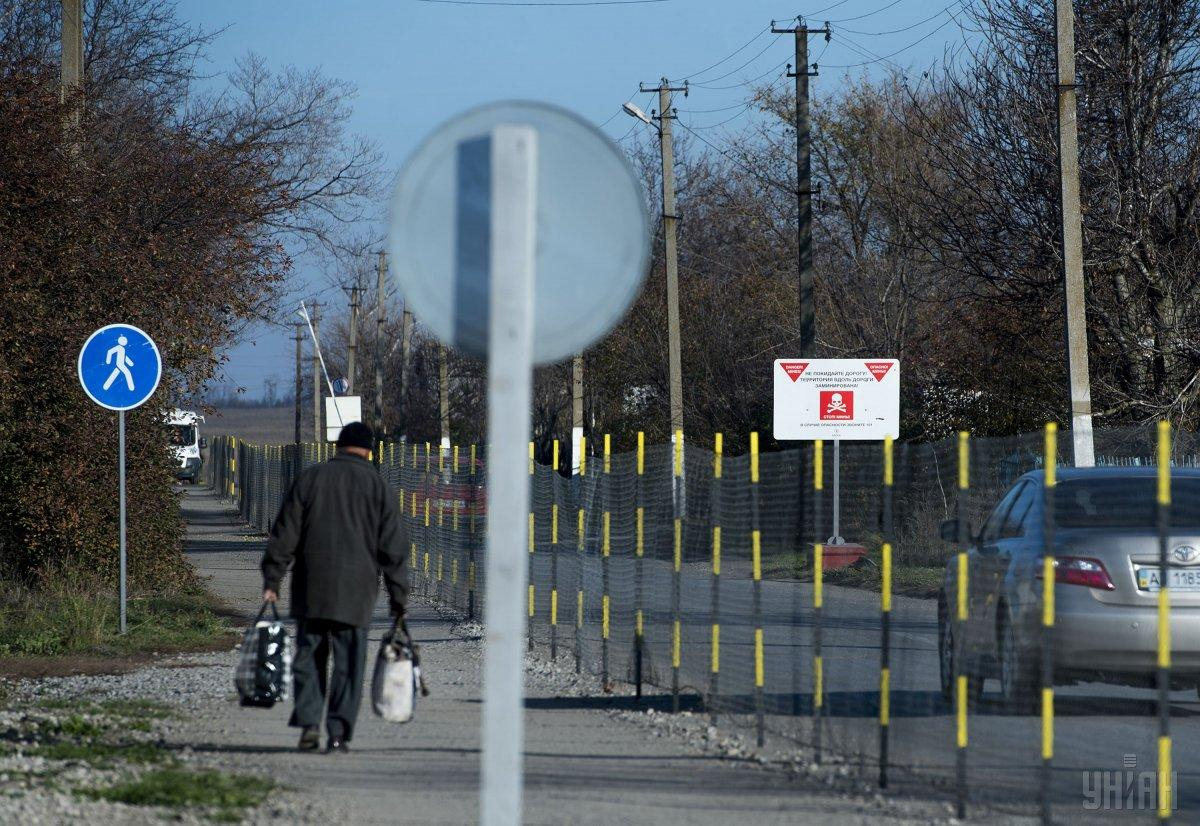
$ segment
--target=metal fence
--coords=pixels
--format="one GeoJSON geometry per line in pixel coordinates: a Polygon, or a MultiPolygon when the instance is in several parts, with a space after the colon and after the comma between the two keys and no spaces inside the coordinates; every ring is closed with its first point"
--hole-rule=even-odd
{"type": "MultiPolygon", "coordinates": [[[[838,762],[889,790],[942,794],[966,817],[978,803],[990,810],[1067,821],[1129,815],[1131,810],[1196,819],[1200,806],[1200,777],[1194,775],[1200,671],[1200,564],[1190,594],[1187,564],[1160,570],[1160,552],[1200,542],[1200,499],[1157,505],[1156,468],[1174,467],[1181,478],[1196,466],[1196,442],[1188,433],[1162,444],[1153,430],[1110,430],[1096,433],[1098,465],[1127,468],[1115,495],[1079,493],[1064,465],[1070,438],[1049,429],[1046,434],[919,444],[843,443],[836,468],[830,443],[765,454],[724,456],[719,434],[710,445],[643,446],[615,453],[607,436],[585,447],[577,476],[559,464],[557,443],[550,466],[528,460],[532,496],[527,548],[507,550],[529,554],[528,646],[577,669],[667,697],[671,708],[704,712],[717,725],[746,729],[759,741],[801,748],[805,759],[838,762]],[[1126,543],[1121,571],[1110,561],[1104,575],[1121,584],[1109,592],[1087,567],[1102,551],[1079,551],[1081,535],[1101,544],[1126,543]],[[1152,571],[1169,583],[1172,569],[1184,572],[1177,595],[1153,592],[1152,571]],[[1170,620],[1177,627],[1175,666],[1159,641],[1170,620]],[[1131,576],[1139,577],[1131,597],[1119,601],[1131,576]],[[830,543],[836,511],[843,543],[830,543]],[[1121,645],[1138,649],[1132,666],[1121,645]]],[[[378,446],[374,458],[398,496],[408,536],[413,589],[478,619],[486,596],[484,542],[487,501],[481,449],[391,443],[378,446]]],[[[266,531],[295,475],[332,454],[330,445],[255,445],[220,436],[213,440],[207,471],[209,484],[236,502],[248,523],[266,531]]]]}

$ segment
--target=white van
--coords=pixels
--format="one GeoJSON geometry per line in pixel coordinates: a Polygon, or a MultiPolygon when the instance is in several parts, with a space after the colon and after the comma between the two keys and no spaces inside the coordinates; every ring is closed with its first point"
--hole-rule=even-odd
{"type": "Polygon", "coordinates": [[[204,417],[194,412],[175,408],[168,413],[166,425],[167,439],[177,461],[176,472],[177,479],[184,480],[192,484],[198,483],[202,466],[202,450],[207,447],[206,440],[199,435],[199,424],[204,422],[204,417]]]}

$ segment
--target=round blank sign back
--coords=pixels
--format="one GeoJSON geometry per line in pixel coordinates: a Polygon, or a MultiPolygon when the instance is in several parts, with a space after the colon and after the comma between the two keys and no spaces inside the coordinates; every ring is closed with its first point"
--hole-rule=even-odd
{"type": "Polygon", "coordinates": [[[597,128],[567,110],[535,102],[503,102],[472,109],[443,125],[425,140],[401,171],[392,205],[389,242],[393,272],[412,311],[441,340],[473,355],[486,355],[488,342],[489,254],[492,210],[505,208],[491,199],[490,130],[500,125],[532,126],[538,134],[533,356],[536,363],[556,362],[582,350],[613,329],[637,295],[647,268],[650,238],[649,221],[641,187],[623,153],[597,128]]]}

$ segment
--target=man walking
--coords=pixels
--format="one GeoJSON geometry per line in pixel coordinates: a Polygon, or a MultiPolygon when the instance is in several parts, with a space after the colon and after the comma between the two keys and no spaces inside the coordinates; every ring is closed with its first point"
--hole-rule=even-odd
{"type": "Polygon", "coordinates": [[[326,701],[326,666],[332,654],[332,677],[328,680],[327,749],[330,753],[345,752],[352,737],[361,698],[370,624],[381,572],[387,585],[392,615],[403,615],[408,588],[405,566],[405,531],[393,492],[369,460],[375,437],[368,426],[356,421],[342,428],[332,460],[302,472],[290,489],[273,526],[262,563],[264,601],[275,602],[283,575],[292,566],[292,613],[297,621],[297,649],[293,667],[295,694],[290,726],[303,728],[298,748],[305,752],[319,749],[319,728],[326,701]]]}

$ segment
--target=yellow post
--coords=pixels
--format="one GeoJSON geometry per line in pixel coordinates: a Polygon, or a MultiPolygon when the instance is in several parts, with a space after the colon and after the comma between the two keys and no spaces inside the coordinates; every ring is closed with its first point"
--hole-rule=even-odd
{"type": "Polygon", "coordinates": [[[1172,808],[1172,747],[1170,729],[1169,697],[1171,674],[1171,641],[1169,587],[1167,552],[1171,504],[1171,427],[1169,421],[1158,422],[1157,477],[1157,529],[1160,553],[1160,585],[1157,597],[1158,620],[1157,647],[1159,727],[1157,771],[1158,787],[1158,819],[1165,821],[1170,819],[1172,808]]]}
{"type": "Polygon", "coordinates": [[[557,487],[560,453],[560,444],[558,439],[552,439],[552,466],[551,545],[552,560],[550,608],[551,642],[551,658],[556,660],[557,652],[558,560],[558,540],[559,506],[557,500],[557,487]]]}
{"type": "MultiPolygon", "coordinates": [[[[1042,601],[1043,651],[1041,705],[1042,721],[1043,795],[1048,795],[1049,771],[1054,749],[1054,737],[1053,730],[1054,708],[1051,661],[1045,652],[1051,647],[1055,615],[1055,595],[1056,565],[1053,550],[1053,493],[1056,483],[1057,443],[1057,423],[1050,422],[1045,425],[1043,470],[1044,490],[1044,506],[1047,510],[1045,546],[1043,558],[1042,582],[1043,588],[1042,601]]],[[[1043,806],[1048,805],[1048,800],[1044,800],[1043,806]]]]}
{"type": "MultiPolygon", "coordinates": [[[[957,502],[960,548],[957,557],[956,618],[954,639],[962,640],[969,615],[969,584],[968,554],[965,546],[967,513],[966,508],[970,479],[969,432],[960,431],[958,441],[958,487],[957,502]]],[[[963,673],[960,658],[955,657],[956,669],[955,679],[956,757],[957,817],[962,820],[966,815],[967,783],[966,752],[968,744],[968,729],[969,677],[963,673]]]]}
{"type": "Polygon", "coordinates": [[[611,546],[610,478],[611,466],[611,434],[605,433],[603,439],[603,456],[602,535],[602,680],[607,683],[609,675],[610,604],[610,574],[609,561],[611,546]]]}

